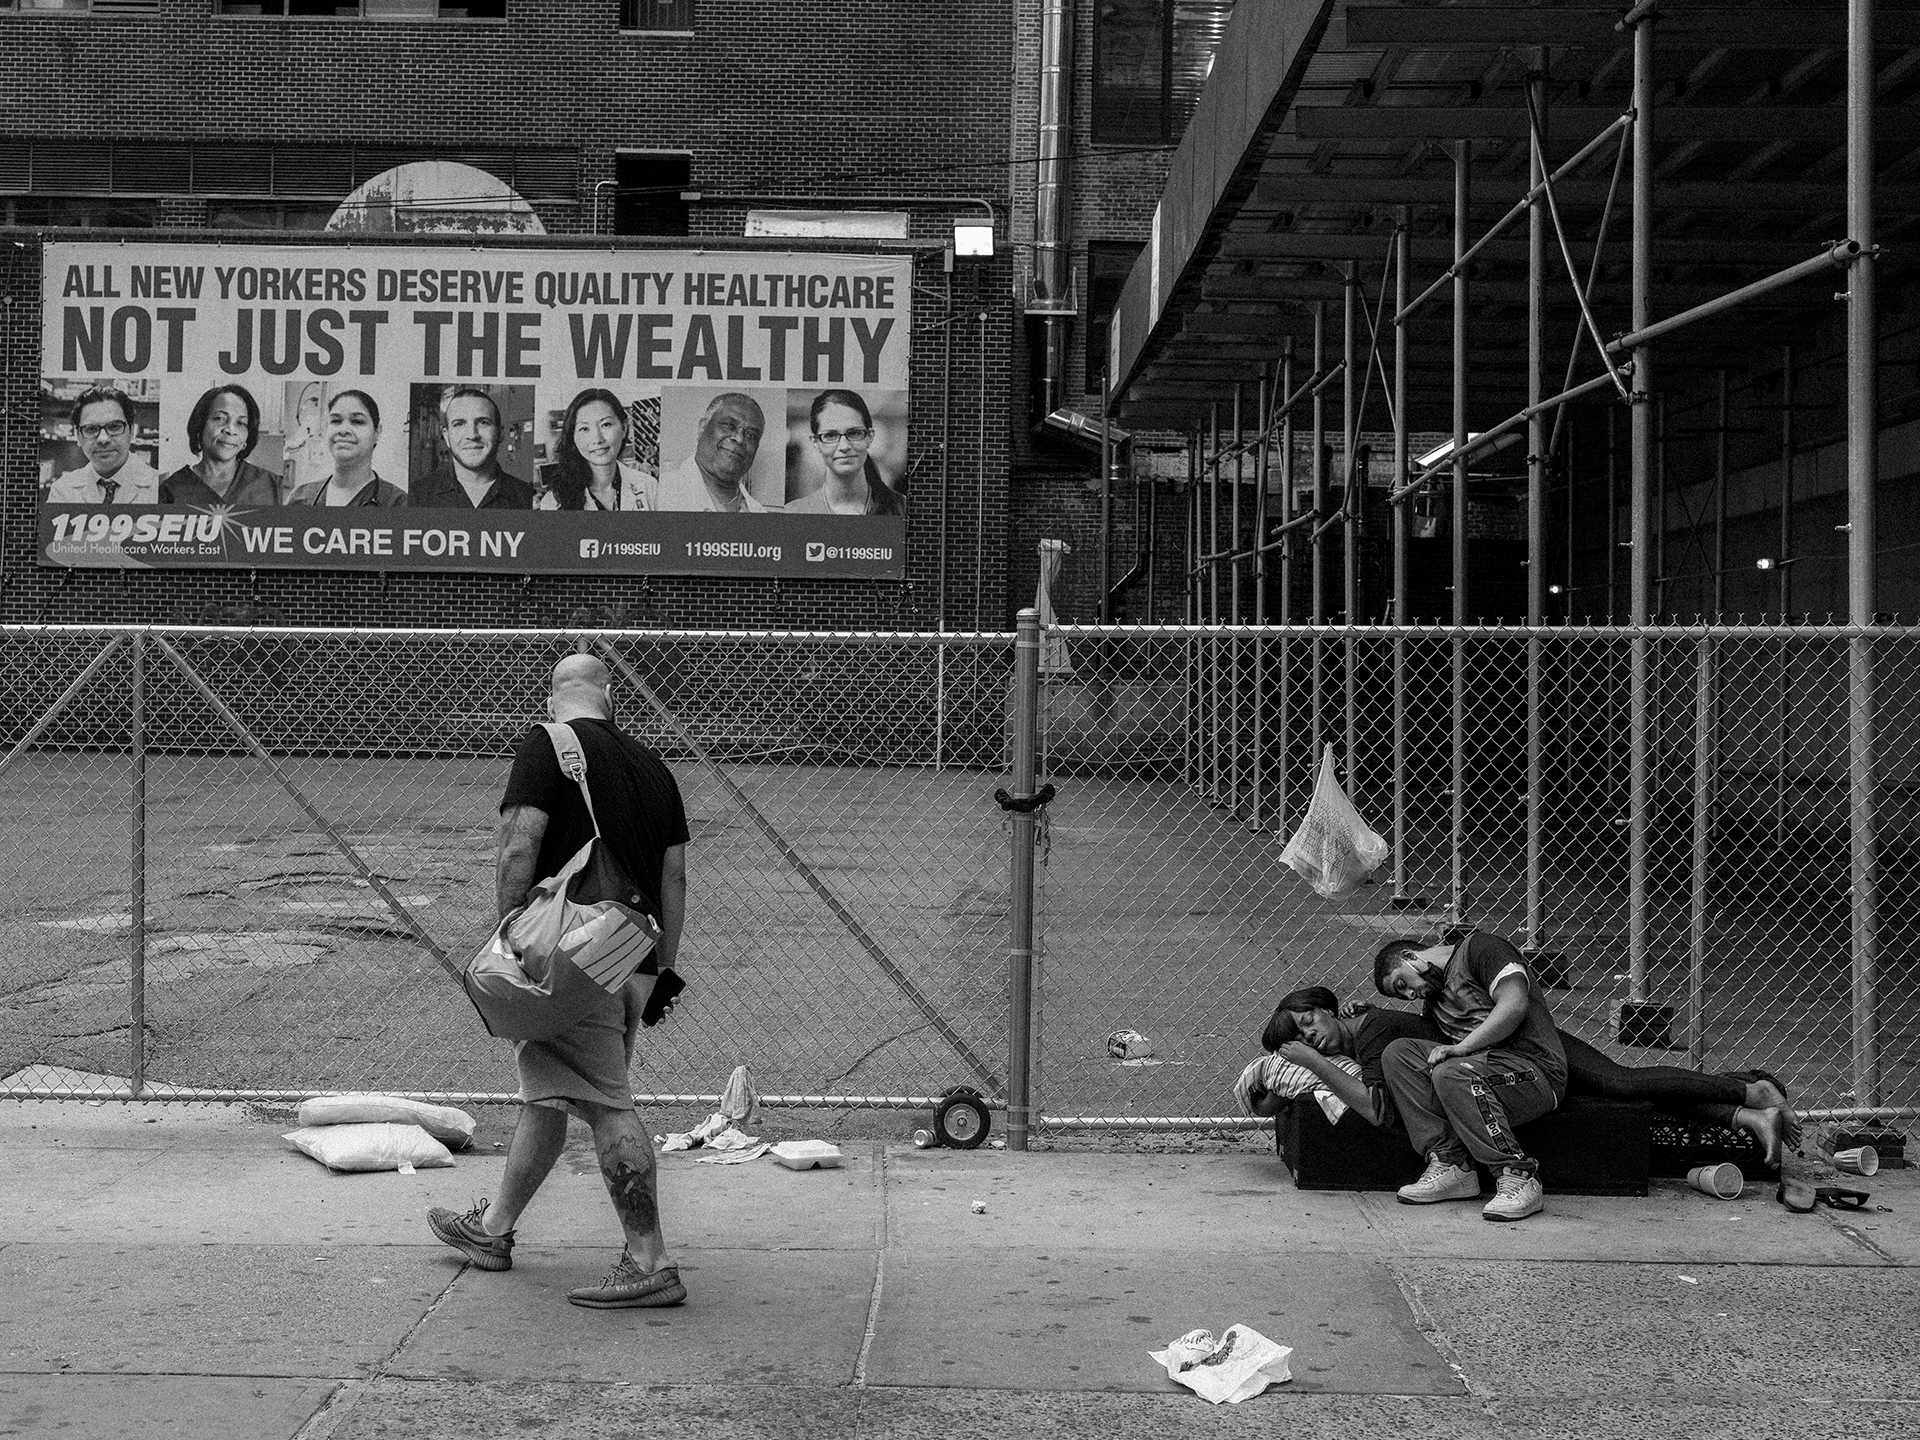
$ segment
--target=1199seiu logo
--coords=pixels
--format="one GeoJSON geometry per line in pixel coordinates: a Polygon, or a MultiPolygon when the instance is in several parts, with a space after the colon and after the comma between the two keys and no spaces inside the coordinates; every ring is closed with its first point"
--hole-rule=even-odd
{"type": "Polygon", "coordinates": [[[806,546],[806,559],[811,562],[846,560],[863,561],[890,561],[892,557],[892,547],[858,546],[832,546],[817,542],[808,542],[806,546]]]}

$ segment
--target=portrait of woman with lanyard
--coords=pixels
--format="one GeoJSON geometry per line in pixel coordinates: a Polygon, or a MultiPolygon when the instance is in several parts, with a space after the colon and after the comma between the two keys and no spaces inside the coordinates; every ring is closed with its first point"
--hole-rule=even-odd
{"type": "Polygon", "coordinates": [[[553,462],[543,475],[548,487],[535,501],[535,510],[653,510],[653,478],[645,471],[622,460],[628,437],[627,411],[621,401],[607,389],[593,388],[581,392],[569,403],[558,428],[553,462]]]}
{"type": "Polygon", "coordinates": [[[875,438],[874,422],[866,402],[855,391],[835,389],[822,392],[812,403],[809,413],[810,438],[825,466],[826,482],[786,507],[789,514],[902,515],[906,510],[905,497],[888,485],[870,454],[875,438]]]}
{"type": "Polygon", "coordinates": [[[290,497],[288,504],[333,507],[380,507],[405,506],[406,492],[381,478],[374,469],[374,458],[381,434],[380,412],[375,401],[363,391],[351,389],[334,394],[327,407],[323,431],[334,466],[331,477],[299,486],[290,497]]]}

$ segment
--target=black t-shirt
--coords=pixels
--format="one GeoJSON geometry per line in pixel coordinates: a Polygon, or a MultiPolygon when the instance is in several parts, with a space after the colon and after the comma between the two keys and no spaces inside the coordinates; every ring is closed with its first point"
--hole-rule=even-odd
{"type": "Polygon", "coordinates": [[[1382,1062],[1383,1051],[1392,1040],[1409,1037],[1429,1040],[1435,1044],[1443,1043],[1443,1036],[1418,1012],[1388,1008],[1369,1009],[1359,1020],[1354,1035],[1355,1057],[1359,1063],[1361,1081],[1370,1088],[1383,1088],[1385,1084],[1382,1062]]]}
{"type": "MultiPolygon", "coordinates": [[[[604,841],[642,891],[654,916],[659,916],[661,872],[666,849],[689,842],[684,803],[674,777],[657,753],[618,730],[609,720],[577,719],[570,722],[585,757],[588,783],[604,841]]],[[[576,782],[562,769],[546,729],[534,725],[519,742],[500,810],[526,804],[542,810],[549,818],[535,868],[535,881],[554,876],[593,835],[593,824],[576,782]]]]}
{"type": "Polygon", "coordinates": [[[1547,998],[1519,951],[1501,936],[1475,931],[1456,947],[1445,968],[1440,988],[1424,1005],[1426,1017],[1443,1032],[1449,1042],[1458,1042],[1479,1025],[1494,1008],[1494,988],[1510,974],[1520,976],[1528,989],[1528,1009],[1519,1027],[1493,1049],[1508,1052],[1533,1064],[1549,1082],[1556,1094],[1565,1095],[1567,1063],[1547,998]]]}

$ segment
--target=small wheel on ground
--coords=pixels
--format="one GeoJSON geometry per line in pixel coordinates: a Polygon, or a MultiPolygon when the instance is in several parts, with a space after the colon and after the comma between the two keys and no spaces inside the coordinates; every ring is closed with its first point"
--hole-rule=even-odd
{"type": "Polygon", "coordinates": [[[983,1098],[969,1087],[957,1086],[947,1091],[934,1114],[934,1130],[942,1145],[958,1149],[977,1149],[987,1138],[991,1125],[990,1112],[983,1098]]]}

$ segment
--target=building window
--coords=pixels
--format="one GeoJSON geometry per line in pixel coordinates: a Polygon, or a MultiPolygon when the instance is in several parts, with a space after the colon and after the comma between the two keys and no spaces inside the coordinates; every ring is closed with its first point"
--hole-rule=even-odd
{"type": "Polygon", "coordinates": [[[615,234],[680,236],[689,233],[689,204],[681,196],[691,185],[691,155],[684,152],[641,152],[625,151],[616,153],[612,229],[615,234]]]}
{"type": "Polygon", "coordinates": [[[155,200],[100,196],[71,196],[32,195],[28,196],[0,196],[0,225],[54,228],[155,228],[158,206],[155,200]]]}
{"type": "Polygon", "coordinates": [[[1144,246],[1140,242],[1092,240],[1088,244],[1088,270],[1085,376],[1085,393],[1099,395],[1108,355],[1110,319],[1117,306],[1126,280],[1144,246]]]}
{"type": "Polygon", "coordinates": [[[1214,50],[1232,14],[1232,0],[1100,0],[1095,13],[1091,132],[1095,144],[1172,144],[1180,139],[1210,72],[1214,50]]]}
{"type": "Polygon", "coordinates": [[[216,0],[215,10],[222,15],[283,18],[360,18],[423,21],[443,20],[505,21],[507,0],[216,0]]]}
{"type": "Polygon", "coordinates": [[[0,13],[47,14],[144,15],[159,13],[160,0],[0,0],[0,13]]]}
{"type": "Polygon", "coordinates": [[[689,34],[694,31],[694,0],[619,0],[619,28],[626,32],[689,34]]]}

